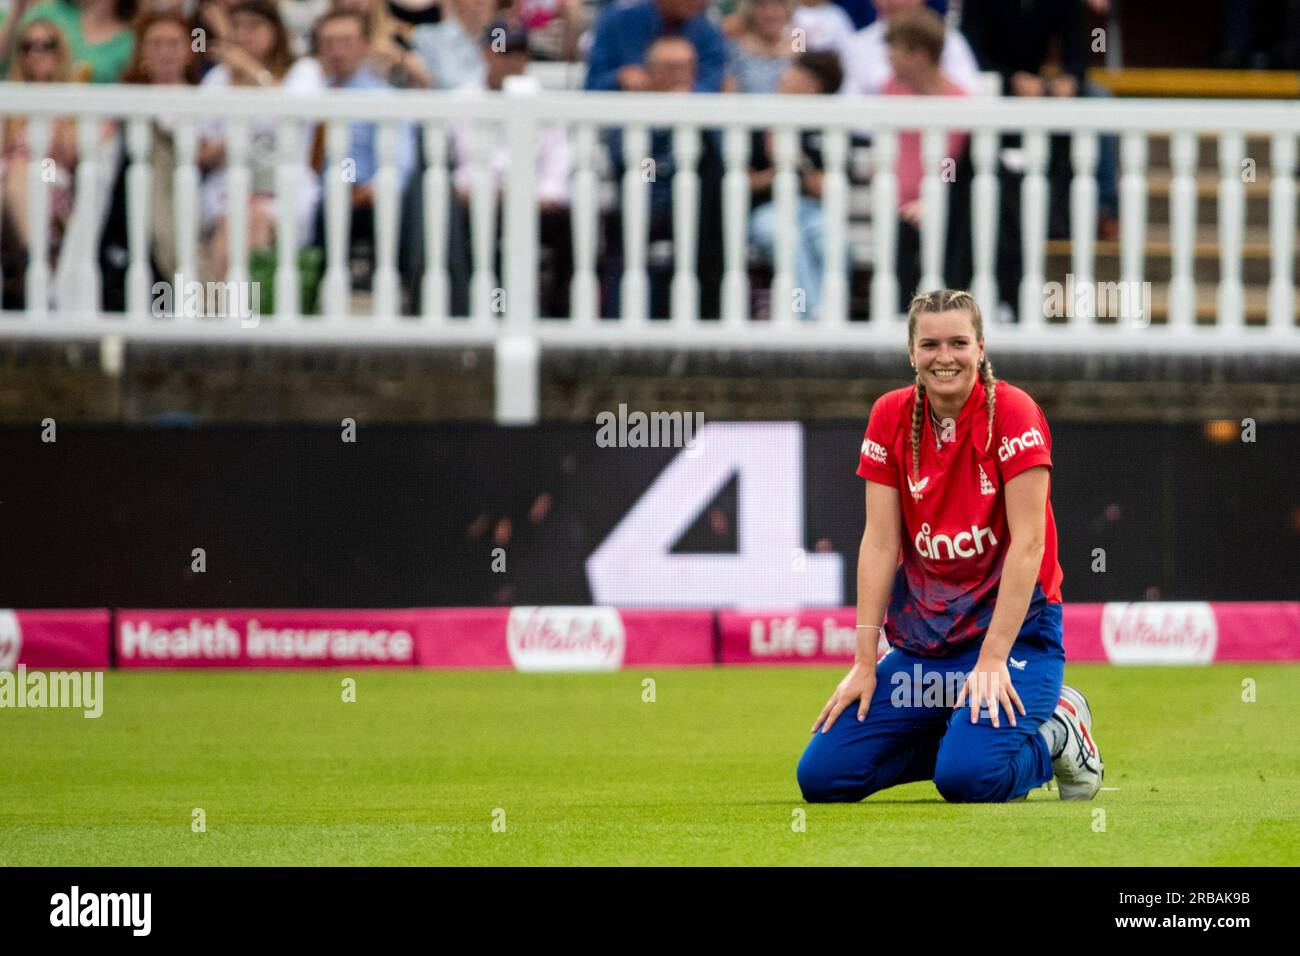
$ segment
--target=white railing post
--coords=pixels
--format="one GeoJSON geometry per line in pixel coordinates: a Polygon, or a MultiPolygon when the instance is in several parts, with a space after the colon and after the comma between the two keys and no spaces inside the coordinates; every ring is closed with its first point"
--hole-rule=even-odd
{"type": "Polygon", "coordinates": [[[1098,134],[1090,129],[1073,132],[1071,141],[1072,178],[1070,183],[1071,263],[1075,289],[1085,290],[1082,298],[1075,296],[1075,301],[1070,304],[1075,319],[1096,321],[1099,311],[1095,278],[1095,247],[1098,219],[1098,188],[1096,178],[1098,155],[1098,134]],[[1082,303],[1083,312],[1078,312],[1082,303]]]}
{"type": "Polygon", "coordinates": [[[350,263],[351,185],[343,176],[343,165],[350,142],[350,129],[348,123],[333,121],[328,123],[326,134],[326,155],[323,177],[323,187],[326,263],[322,284],[322,312],[327,320],[335,322],[344,320],[350,312],[351,282],[350,263]]]}
{"type": "Polygon", "coordinates": [[[250,123],[243,117],[230,121],[227,127],[227,232],[228,266],[226,279],[234,296],[226,299],[227,316],[216,317],[222,321],[237,316],[248,315],[251,308],[248,286],[249,282],[249,211],[251,188],[251,173],[247,164],[250,147],[250,123]]]}
{"type": "Polygon", "coordinates": [[[674,174],[672,183],[674,272],[671,283],[671,321],[677,326],[699,320],[700,302],[700,289],[697,266],[698,236],[700,201],[700,181],[697,168],[701,151],[700,130],[680,123],[673,131],[674,174]]]}
{"type": "Polygon", "coordinates": [[[173,197],[175,224],[175,237],[176,275],[163,277],[165,281],[175,283],[172,292],[174,317],[181,315],[180,303],[186,283],[204,278],[200,273],[198,243],[200,223],[199,192],[200,173],[197,164],[197,131],[194,121],[181,118],[175,127],[176,165],[173,175],[173,197]]]}
{"type": "Polygon", "coordinates": [[[724,243],[723,247],[724,265],[722,296],[722,322],[732,330],[743,328],[749,313],[748,242],[747,220],[750,209],[750,190],[746,171],[750,152],[750,130],[746,127],[731,125],[725,129],[723,141],[724,174],[722,184],[724,243]]]}
{"type": "Polygon", "coordinates": [[[51,121],[43,117],[31,117],[28,127],[28,140],[29,152],[33,159],[27,166],[28,223],[28,264],[25,279],[25,304],[27,314],[34,318],[44,317],[48,313],[49,299],[50,265],[48,260],[49,246],[49,183],[45,182],[46,165],[38,158],[48,156],[51,139],[51,121]]]}
{"type": "Polygon", "coordinates": [[[648,234],[648,213],[650,182],[645,177],[647,158],[650,136],[645,124],[635,123],[625,126],[622,132],[622,147],[625,166],[622,179],[622,208],[623,272],[620,284],[620,323],[629,326],[641,326],[647,316],[648,277],[646,269],[648,234]]]}
{"type": "MultiPolygon", "coordinates": [[[[129,262],[126,277],[125,313],[129,320],[142,319],[149,312],[152,287],[152,271],[149,226],[152,207],[153,170],[150,160],[152,129],[149,119],[137,117],[127,122],[126,137],[128,166],[126,178],[127,228],[129,262]]],[[[173,276],[164,276],[163,280],[169,284],[173,281],[173,276]]],[[[172,290],[173,298],[179,290],[172,290]]]]}
{"type": "Polygon", "coordinates": [[[65,236],[61,257],[71,267],[71,303],[61,303],[61,309],[71,305],[73,312],[87,319],[98,316],[101,304],[101,278],[98,259],[99,239],[99,175],[99,143],[102,120],[94,115],[80,117],[77,121],[77,167],[75,173],[75,194],[73,220],[65,236]]]}
{"type": "Polygon", "coordinates": [[[574,269],[570,287],[570,308],[572,321],[576,326],[589,327],[595,323],[598,304],[598,286],[596,270],[596,257],[599,229],[599,181],[594,168],[596,129],[591,123],[580,123],[576,129],[574,139],[571,213],[572,217],[574,269]]]}
{"type": "Polygon", "coordinates": [[[376,140],[378,165],[374,177],[374,270],[373,283],[374,299],[373,310],[376,321],[391,321],[399,318],[400,308],[399,278],[396,262],[399,192],[398,172],[395,161],[399,131],[398,126],[391,121],[379,124],[376,140]]]}
{"type": "Polygon", "coordinates": [[[300,282],[297,264],[298,245],[299,195],[307,172],[303,166],[302,137],[304,131],[299,123],[288,122],[279,125],[276,131],[276,229],[275,318],[285,322],[297,321],[300,309],[300,282]]]}
{"type": "Polygon", "coordinates": [[[1218,221],[1219,237],[1220,271],[1217,293],[1217,309],[1216,324],[1221,324],[1226,328],[1240,328],[1244,323],[1244,289],[1242,279],[1242,256],[1244,225],[1244,188],[1242,164],[1244,157],[1244,136],[1240,133],[1226,131],[1220,134],[1219,145],[1218,221]]]}
{"type": "MultiPolygon", "coordinates": [[[[874,264],[871,285],[871,324],[877,331],[885,332],[891,329],[899,314],[898,302],[899,296],[895,255],[898,224],[896,163],[898,156],[898,132],[891,128],[877,130],[873,138],[872,233],[874,264]]],[[[906,290],[909,294],[916,290],[906,290]]]]}
{"type": "Polygon", "coordinates": [[[536,200],[536,160],[538,144],[535,104],[540,88],[534,78],[512,77],[504,89],[511,109],[506,132],[510,171],[505,190],[505,329],[495,345],[496,419],[501,424],[536,424],[540,411],[539,377],[540,350],[536,335],[538,226],[536,200]]]}
{"type": "MultiPolygon", "coordinates": [[[[1145,282],[1147,203],[1148,198],[1146,174],[1148,155],[1147,134],[1139,131],[1127,131],[1121,137],[1121,162],[1122,172],[1119,180],[1120,218],[1120,279],[1127,298],[1126,303],[1132,303],[1135,295],[1140,303],[1148,299],[1139,293],[1145,282]]],[[[1151,316],[1127,314],[1120,317],[1125,331],[1150,325],[1151,316]]]]}
{"type": "Polygon", "coordinates": [[[972,292],[984,315],[991,316],[995,314],[999,304],[999,293],[996,275],[996,259],[999,219],[997,166],[998,134],[994,130],[982,129],[974,132],[971,143],[973,171],[971,216],[973,269],[972,292]]]}
{"type": "MultiPolygon", "coordinates": [[[[774,327],[789,327],[794,319],[794,301],[795,286],[794,263],[796,242],[802,241],[796,213],[796,205],[800,196],[799,179],[795,167],[797,147],[797,130],[784,125],[776,130],[773,137],[772,161],[775,169],[772,193],[776,219],[773,275],[770,286],[770,306],[771,320],[774,327]]],[[[801,290],[806,301],[807,290],[801,290]]]]}
{"type": "Polygon", "coordinates": [[[847,228],[848,184],[846,170],[848,133],[842,129],[830,129],[825,132],[822,144],[824,170],[821,201],[823,221],[823,247],[821,251],[824,271],[820,321],[823,325],[843,328],[847,320],[848,295],[847,228]]]}
{"type": "Polygon", "coordinates": [[[1195,171],[1197,159],[1198,143],[1195,133],[1186,129],[1173,132],[1171,147],[1172,178],[1170,192],[1171,205],[1170,214],[1172,247],[1171,276],[1168,307],[1168,323],[1171,328],[1186,329],[1193,325],[1195,307],[1194,256],[1196,220],[1196,192],[1195,171]]]}
{"type": "Polygon", "coordinates": [[[1271,179],[1269,203],[1269,227],[1271,262],[1268,298],[1268,328],[1280,333],[1284,329],[1295,335],[1295,291],[1293,285],[1293,262],[1296,245],[1296,132],[1275,132],[1271,144],[1271,179]]]}
{"type": "Polygon", "coordinates": [[[1029,130],[1024,137],[1025,173],[1021,188],[1022,275],[1018,301],[1019,327],[1027,332],[1041,328],[1044,323],[1043,295],[1049,195],[1047,178],[1045,174],[1048,160],[1048,139],[1045,130],[1029,130]]]}
{"type": "Polygon", "coordinates": [[[947,195],[940,172],[946,153],[946,131],[941,129],[926,129],[922,136],[922,177],[920,191],[922,208],[921,251],[922,271],[921,284],[924,289],[946,288],[944,268],[947,222],[947,195]]]}
{"type": "Polygon", "coordinates": [[[448,319],[449,291],[447,260],[448,236],[448,204],[449,182],[447,170],[447,144],[446,129],[443,124],[431,122],[423,125],[424,149],[426,166],[423,179],[424,225],[424,271],[421,282],[421,306],[425,322],[431,325],[440,325],[448,319]]]}

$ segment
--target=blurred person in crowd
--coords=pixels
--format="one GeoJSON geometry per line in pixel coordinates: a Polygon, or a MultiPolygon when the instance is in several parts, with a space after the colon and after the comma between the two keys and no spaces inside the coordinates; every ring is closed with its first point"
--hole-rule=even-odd
{"type": "MultiPolygon", "coordinates": [[[[116,83],[131,58],[134,38],[130,23],[137,11],[137,0],[44,0],[34,3],[29,0],[14,0],[11,15],[0,28],[0,54],[7,52],[16,30],[37,19],[46,20],[62,33],[74,64],[73,78],[98,83],[116,83]]],[[[6,68],[13,65],[11,57],[6,63],[6,68]]]]}
{"type": "MultiPolygon", "coordinates": [[[[45,157],[52,160],[53,179],[46,191],[49,224],[46,249],[49,265],[53,266],[73,211],[75,175],[77,160],[77,128],[75,120],[69,117],[58,118],[49,126],[49,141],[43,157],[31,153],[29,121],[24,117],[9,117],[4,120],[0,141],[0,180],[3,202],[3,221],[0,225],[0,239],[3,243],[5,299],[14,307],[22,300],[23,282],[29,247],[29,170],[33,162],[40,164],[45,157]]],[[[17,31],[16,53],[7,80],[17,83],[66,83],[74,81],[74,66],[68,42],[54,21],[36,17],[21,25],[17,31]]]]}
{"type": "MultiPolygon", "coordinates": [[[[820,132],[815,129],[801,132],[796,167],[801,189],[795,207],[796,234],[794,268],[794,284],[804,295],[802,318],[816,318],[820,313],[824,266],[824,217],[821,199],[824,179],[820,132]]],[[[749,220],[749,239],[763,259],[770,264],[775,261],[778,210],[772,196],[775,173],[771,132],[755,131],[751,147],[750,185],[752,210],[749,220]]],[[[830,95],[838,92],[844,76],[837,55],[830,50],[799,54],[783,72],[775,92],[792,95],[830,95]]],[[[845,262],[847,267],[848,251],[846,242],[845,262]]]]}
{"type": "MultiPolygon", "coordinates": [[[[539,126],[535,170],[535,191],[538,201],[540,245],[550,279],[539,283],[541,315],[566,318],[569,313],[569,288],[572,277],[572,239],[570,209],[571,152],[566,128],[560,124],[539,126]]],[[[472,128],[458,125],[451,130],[453,172],[452,181],[455,197],[452,307],[455,314],[469,314],[468,281],[471,272],[469,232],[470,208],[475,170],[473,159],[476,135],[490,137],[481,147],[495,187],[497,226],[493,247],[499,250],[506,183],[510,174],[510,155],[503,128],[472,128]]],[[[487,65],[486,90],[501,92],[508,77],[524,75],[530,56],[529,33],[520,21],[501,17],[486,26],[481,41],[487,65]]],[[[493,266],[497,276],[502,275],[499,251],[493,266]]]]}
{"type": "MultiPolygon", "coordinates": [[[[886,95],[923,96],[961,96],[967,93],[946,75],[941,68],[942,51],[946,42],[944,24],[937,14],[923,6],[893,14],[889,19],[886,40],[893,76],[881,92],[886,95]]],[[[904,312],[919,286],[922,272],[920,247],[922,216],[921,184],[924,172],[920,131],[906,130],[899,133],[896,171],[899,223],[896,256],[900,312],[904,312]]],[[[964,152],[968,134],[953,130],[947,137],[945,159],[955,164],[964,152]]]]}
{"type": "Polygon", "coordinates": [[[291,52],[296,56],[310,55],[313,51],[314,29],[315,25],[331,6],[331,0],[275,0],[290,40],[291,52]]]}
{"type": "MultiPolygon", "coordinates": [[[[392,90],[392,86],[371,68],[371,48],[368,33],[370,21],[364,14],[353,10],[335,8],[323,16],[316,26],[316,47],[321,67],[331,88],[382,92],[392,90]]],[[[364,237],[371,240],[373,249],[376,195],[374,179],[380,164],[378,152],[378,124],[355,121],[349,125],[349,141],[345,154],[353,164],[351,194],[351,238],[364,237]]],[[[415,129],[408,122],[397,126],[396,154],[392,159],[397,172],[397,193],[400,204],[416,161],[415,129]]],[[[323,223],[317,222],[317,231],[323,234],[323,223]]]]}
{"type": "MultiPolygon", "coordinates": [[[[134,24],[136,39],[133,56],[122,76],[122,83],[161,86],[191,86],[198,80],[198,56],[193,50],[190,19],[178,9],[163,10],[158,4],[139,15],[134,24]]],[[[177,166],[174,119],[158,115],[151,124],[151,136],[146,161],[150,170],[150,191],[146,202],[149,215],[148,252],[152,276],[150,280],[172,282],[177,271],[174,190],[174,176],[177,166]]],[[[104,308],[119,312],[125,307],[125,279],[129,258],[127,223],[126,171],[131,159],[124,143],[107,219],[101,238],[100,259],[104,308]]]]}
{"type": "Polygon", "coordinates": [[[499,0],[445,0],[443,18],[437,24],[417,26],[412,32],[412,44],[423,63],[430,84],[433,88],[447,90],[465,87],[482,87],[486,80],[486,64],[480,41],[483,31],[495,16],[499,0]]]}
{"type": "MultiPolygon", "coordinates": [[[[1004,4],[994,0],[964,0],[962,8],[962,30],[970,41],[983,69],[996,72],[1002,77],[1004,96],[1072,98],[1082,95],[1109,96],[1103,88],[1085,88],[1086,38],[1082,0],[1026,0],[1017,4],[1004,4]]],[[[1072,174],[1069,135],[1052,135],[1048,174],[1051,183],[1048,232],[1051,238],[1067,238],[1070,234],[1068,193],[1072,174]]],[[[1102,239],[1116,239],[1118,234],[1117,145],[1103,141],[1098,170],[1100,216],[1098,230],[1102,239]]],[[[1006,141],[1016,144],[1018,137],[1006,141]]]]}
{"type": "MultiPolygon", "coordinates": [[[[241,0],[230,9],[230,39],[208,44],[220,62],[202,78],[199,89],[212,91],[236,87],[276,88],[289,93],[318,93],[326,88],[319,62],[310,58],[295,59],[290,49],[289,38],[276,6],[268,0],[241,0]]],[[[199,166],[206,172],[201,188],[201,217],[204,235],[208,238],[209,278],[224,279],[228,268],[227,210],[226,129],[223,120],[205,122],[200,129],[199,166]]],[[[277,119],[261,115],[251,123],[247,163],[251,176],[248,222],[251,272],[253,259],[271,259],[275,225],[275,188],[277,119]]],[[[309,167],[313,139],[311,126],[300,130],[303,162],[302,177],[297,193],[299,245],[311,244],[315,212],[320,200],[320,181],[309,167]]]]}
{"type": "MultiPolygon", "coordinates": [[[[844,55],[845,81],[842,92],[849,95],[875,95],[881,93],[893,74],[887,42],[888,19],[895,14],[924,7],[922,0],[875,0],[879,17],[868,26],[858,31],[850,41],[844,55]]],[[[967,93],[978,93],[980,66],[972,49],[960,32],[945,29],[942,58],[938,66],[950,80],[967,93]]]]}
{"type": "Polygon", "coordinates": [[[743,25],[742,33],[727,42],[727,64],[723,92],[770,94],[775,92],[781,75],[789,64],[794,51],[794,39],[792,35],[792,0],[744,0],[739,11],[743,25]]]}
{"type": "Polygon", "coordinates": [[[578,56],[578,41],[587,19],[586,10],[583,0],[511,0],[503,5],[503,10],[518,20],[529,33],[531,49],[533,57],[554,60],[572,60],[578,56]]]}
{"type": "MultiPolygon", "coordinates": [[[[697,230],[698,234],[696,272],[699,281],[701,317],[715,317],[719,314],[722,261],[721,185],[723,169],[719,131],[702,129],[700,136],[699,181],[697,230]]],[[[695,47],[684,35],[669,35],[654,40],[645,52],[646,92],[688,94],[698,90],[695,47]]],[[[651,128],[648,158],[655,173],[649,184],[649,243],[673,240],[673,181],[676,170],[672,128],[651,128]]],[[[670,268],[650,268],[650,317],[661,318],[669,315],[670,268]]],[[[620,282],[622,255],[609,255],[604,315],[618,315],[620,282]]],[[[620,179],[626,167],[621,133],[613,130],[606,139],[616,178],[620,179]]],[[[622,250],[622,228],[621,209],[606,218],[606,250],[622,250]]]]}
{"type": "MultiPolygon", "coordinates": [[[[885,19],[888,15],[879,11],[881,4],[880,0],[835,0],[836,4],[844,10],[853,23],[856,30],[860,30],[868,26],[878,19],[885,19]]],[[[926,0],[925,5],[932,9],[941,16],[946,16],[950,5],[948,0],[926,0]]]]}
{"type": "Polygon", "coordinates": [[[412,26],[427,24],[431,25],[440,22],[443,17],[443,0],[388,0],[388,8],[393,17],[401,23],[412,26]]]}
{"type": "Polygon", "coordinates": [[[194,12],[192,25],[197,42],[195,51],[198,56],[198,71],[200,80],[212,69],[219,64],[216,52],[222,41],[228,41],[231,33],[230,10],[240,0],[203,0],[194,12]]]}
{"type": "Polygon", "coordinates": [[[336,0],[332,9],[357,13],[365,18],[369,35],[369,70],[397,88],[427,88],[430,84],[430,79],[421,57],[414,50],[410,37],[411,27],[394,17],[387,0],[336,0]]]}
{"type": "Polygon", "coordinates": [[[708,0],[636,0],[611,6],[604,10],[596,21],[585,85],[586,90],[605,90],[646,91],[653,87],[646,62],[649,48],[656,39],[666,36],[681,36],[693,47],[693,90],[697,92],[720,92],[723,84],[727,54],[723,35],[707,16],[708,0]]]}
{"type": "Polygon", "coordinates": [[[848,52],[848,44],[855,32],[854,24],[843,8],[827,0],[798,0],[793,15],[793,26],[801,32],[802,49],[796,52],[810,52],[831,51],[838,55],[842,67],[848,52]]]}

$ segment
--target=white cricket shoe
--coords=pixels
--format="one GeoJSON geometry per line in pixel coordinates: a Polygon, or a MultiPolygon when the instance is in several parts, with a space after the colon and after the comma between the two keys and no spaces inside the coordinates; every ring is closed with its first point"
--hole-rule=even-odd
{"type": "Polygon", "coordinates": [[[1067,685],[1062,688],[1058,704],[1051,719],[1064,725],[1066,732],[1066,742],[1062,751],[1052,762],[1058,789],[1062,800],[1091,800],[1099,790],[1104,776],[1104,765],[1097,745],[1092,735],[1092,715],[1085,697],[1077,690],[1067,685]]]}

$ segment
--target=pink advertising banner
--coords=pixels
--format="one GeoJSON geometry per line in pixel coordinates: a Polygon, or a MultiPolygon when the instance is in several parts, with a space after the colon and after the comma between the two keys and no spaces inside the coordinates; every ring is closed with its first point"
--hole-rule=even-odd
{"type": "Polygon", "coordinates": [[[0,610],[0,670],[10,670],[21,664],[30,669],[71,670],[105,669],[110,665],[109,644],[110,614],[107,609],[76,609],[72,610],[0,610]]]}
{"type": "Polygon", "coordinates": [[[407,667],[415,663],[414,633],[421,612],[413,610],[258,610],[120,610],[116,617],[117,666],[126,667],[407,667]]]}

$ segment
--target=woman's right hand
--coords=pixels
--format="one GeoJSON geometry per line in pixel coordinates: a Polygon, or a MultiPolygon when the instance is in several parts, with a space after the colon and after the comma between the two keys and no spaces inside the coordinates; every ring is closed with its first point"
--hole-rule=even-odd
{"type": "Polygon", "coordinates": [[[856,662],[840,683],[822,710],[812,728],[812,732],[816,732],[821,725],[821,733],[826,733],[846,709],[855,702],[859,702],[857,714],[859,721],[865,719],[877,682],[874,666],[864,667],[856,662]]]}

